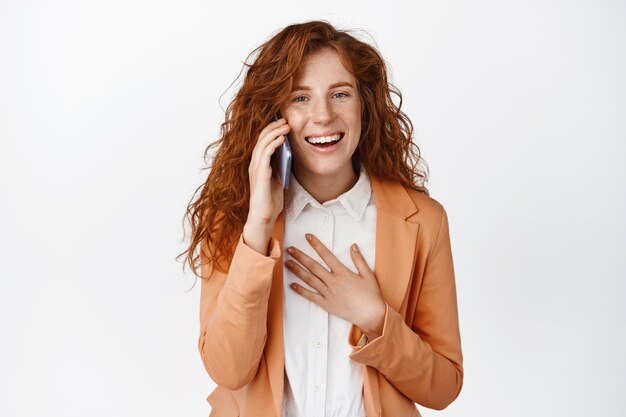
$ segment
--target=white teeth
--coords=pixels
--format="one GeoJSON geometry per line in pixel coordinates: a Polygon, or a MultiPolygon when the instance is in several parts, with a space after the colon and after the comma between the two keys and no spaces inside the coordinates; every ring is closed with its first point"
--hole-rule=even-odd
{"type": "Polygon", "coordinates": [[[335,134],[337,135],[319,137],[307,138],[305,139],[307,142],[317,144],[322,143],[326,143],[338,141],[341,137],[341,134],[335,134]]]}

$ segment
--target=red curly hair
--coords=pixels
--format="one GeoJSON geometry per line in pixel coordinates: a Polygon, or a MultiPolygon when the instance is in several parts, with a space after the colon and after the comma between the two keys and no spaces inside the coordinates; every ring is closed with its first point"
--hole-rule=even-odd
{"type": "Polygon", "coordinates": [[[197,188],[189,203],[183,220],[188,219],[191,229],[191,241],[188,248],[176,258],[184,255],[194,274],[203,278],[197,269],[201,260],[225,272],[229,267],[239,237],[248,216],[250,192],[248,170],[253,150],[261,130],[272,121],[272,116],[289,97],[291,89],[303,61],[308,55],[324,49],[331,49],[338,53],[344,65],[355,77],[363,111],[361,139],[351,161],[356,170],[362,162],[369,175],[399,182],[406,187],[428,194],[426,187],[428,169],[420,154],[419,148],[413,141],[413,124],[402,110],[402,95],[387,79],[387,70],[385,62],[376,48],[352,36],[348,30],[338,30],[326,21],[309,21],[287,26],[249,54],[243,66],[248,67],[242,86],[226,109],[225,118],[220,130],[221,137],[206,148],[204,154],[205,163],[211,148],[217,148],[212,164],[205,168],[210,170],[205,183],[197,188]],[[395,94],[400,100],[396,107],[390,94],[395,94]],[[200,254],[194,255],[199,244],[200,254]],[[419,167],[424,162],[425,170],[419,167]],[[253,63],[248,63],[256,55],[253,63]]]}

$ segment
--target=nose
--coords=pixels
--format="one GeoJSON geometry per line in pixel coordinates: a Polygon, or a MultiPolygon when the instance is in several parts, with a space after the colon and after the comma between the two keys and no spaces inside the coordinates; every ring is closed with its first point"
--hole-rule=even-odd
{"type": "Polygon", "coordinates": [[[331,105],[327,100],[323,99],[318,101],[312,110],[312,122],[319,124],[326,124],[332,120],[334,116],[334,113],[331,105]]]}

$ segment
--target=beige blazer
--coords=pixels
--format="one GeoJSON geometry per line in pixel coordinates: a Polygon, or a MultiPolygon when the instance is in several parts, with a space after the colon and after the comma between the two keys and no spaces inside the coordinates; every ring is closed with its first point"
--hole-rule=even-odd
{"type": "MultiPolygon", "coordinates": [[[[363,365],[363,396],[367,417],[402,417],[421,416],[414,403],[437,410],[444,409],[459,396],[463,382],[463,368],[454,270],[446,211],[440,203],[425,194],[405,188],[401,184],[370,176],[377,211],[376,232],[375,275],[387,306],[383,335],[362,346],[357,345],[363,333],[353,324],[347,341],[353,350],[349,358],[363,365]]],[[[227,275],[216,270],[210,280],[203,279],[201,286],[199,351],[206,370],[218,386],[207,398],[212,408],[210,417],[281,417],[284,380],[283,303],[283,250],[284,210],[277,219],[270,242],[270,255],[264,256],[245,245],[240,237],[227,275]]],[[[211,265],[202,265],[202,277],[208,277],[211,265]]]]}

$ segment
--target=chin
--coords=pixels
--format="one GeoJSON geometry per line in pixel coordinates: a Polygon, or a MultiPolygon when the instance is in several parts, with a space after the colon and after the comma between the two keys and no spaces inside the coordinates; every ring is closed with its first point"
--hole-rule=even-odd
{"type": "Polygon", "coordinates": [[[319,161],[315,166],[308,170],[316,175],[325,176],[333,175],[337,175],[341,173],[346,171],[346,166],[349,166],[352,171],[352,160],[347,161],[340,162],[338,161],[319,161]]]}

